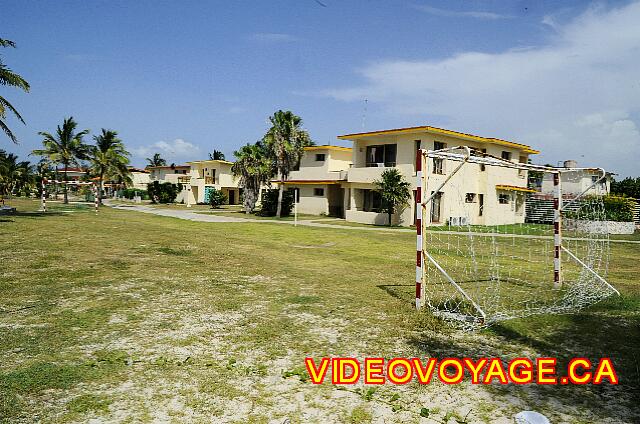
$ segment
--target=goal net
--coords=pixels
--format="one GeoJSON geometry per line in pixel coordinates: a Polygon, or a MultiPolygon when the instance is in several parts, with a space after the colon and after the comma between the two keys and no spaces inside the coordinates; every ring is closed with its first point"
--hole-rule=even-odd
{"type": "Polygon", "coordinates": [[[470,329],[490,325],[498,321],[544,313],[562,313],[575,311],[619,292],[605,280],[609,258],[609,238],[602,196],[606,193],[606,174],[603,169],[585,168],[557,168],[514,162],[462,146],[434,151],[419,150],[417,156],[416,226],[417,236],[416,307],[429,307],[435,314],[470,329]]]}

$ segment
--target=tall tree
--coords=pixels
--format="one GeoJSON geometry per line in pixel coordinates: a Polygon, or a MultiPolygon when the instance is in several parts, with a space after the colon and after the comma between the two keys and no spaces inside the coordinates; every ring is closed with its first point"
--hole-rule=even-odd
{"type": "Polygon", "coordinates": [[[31,194],[35,187],[36,179],[34,172],[34,168],[29,161],[18,161],[18,157],[14,154],[8,154],[4,151],[0,149],[0,195],[23,194],[27,195],[31,194]]]}
{"type": "Polygon", "coordinates": [[[259,196],[260,188],[263,184],[267,183],[272,175],[271,170],[271,164],[263,145],[260,141],[255,144],[247,144],[234,153],[236,160],[231,169],[234,176],[239,179],[239,184],[243,189],[243,204],[246,214],[252,213],[259,196]]]}
{"type": "Polygon", "coordinates": [[[382,208],[388,215],[388,225],[392,226],[392,215],[399,209],[406,206],[411,196],[410,188],[411,184],[405,180],[402,174],[395,167],[384,171],[381,175],[381,179],[373,181],[381,197],[382,203],[382,208]]]}
{"type": "Polygon", "coordinates": [[[62,164],[64,169],[64,204],[68,203],[68,169],[70,165],[74,165],[79,166],[79,160],[83,160],[88,158],[89,148],[83,141],[83,137],[89,133],[89,129],[76,132],[77,123],[71,117],[64,119],[62,127],[58,125],[55,135],[45,132],[38,132],[43,138],[43,149],[34,150],[32,154],[46,157],[52,162],[62,164]]]}
{"type": "Polygon", "coordinates": [[[211,160],[220,160],[224,161],[225,159],[225,155],[221,151],[217,150],[214,149],[212,153],[209,153],[209,156],[211,160]]]}
{"type": "Polygon", "coordinates": [[[265,135],[263,140],[269,155],[272,160],[273,173],[277,175],[280,181],[276,216],[280,217],[282,209],[282,198],[284,190],[284,184],[288,177],[291,171],[297,167],[304,152],[304,147],[314,145],[307,131],[301,128],[302,123],[302,119],[289,111],[278,110],[269,119],[271,123],[271,127],[265,135]]]}
{"type": "MultiPolygon", "coordinates": [[[[23,78],[9,69],[3,62],[0,56],[0,85],[7,86],[16,87],[26,92],[28,92],[30,88],[29,83],[23,78]]],[[[11,112],[14,115],[24,124],[24,120],[20,114],[4,97],[0,96],[0,127],[7,136],[15,143],[17,142],[17,138],[9,128],[5,122],[7,115],[7,111],[11,112]]],[[[15,48],[15,42],[8,40],[0,39],[0,47],[8,47],[15,48]]]]}
{"type": "Polygon", "coordinates": [[[122,140],[117,137],[117,132],[112,130],[107,130],[103,128],[101,134],[93,137],[96,146],[91,146],[89,158],[91,163],[91,170],[93,174],[99,178],[98,202],[102,205],[102,194],[104,191],[104,180],[107,178],[114,181],[128,174],[127,166],[129,163],[129,152],[126,150],[122,140]]]}
{"type": "Polygon", "coordinates": [[[166,166],[167,164],[166,160],[161,157],[160,153],[155,153],[152,158],[146,158],[147,162],[148,162],[148,166],[154,167],[159,166],[166,166]]]}

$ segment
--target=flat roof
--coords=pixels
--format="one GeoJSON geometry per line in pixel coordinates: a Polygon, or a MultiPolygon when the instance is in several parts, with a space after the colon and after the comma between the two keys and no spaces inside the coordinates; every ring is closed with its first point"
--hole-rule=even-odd
{"type": "Polygon", "coordinates": [[[351,151],[352,151],[352,147],[348,147],[329,145],[320,145],[316,146],[309,146],[304,148],[304,150],[326,150],[324,149],[330,150],[351,151]]]}
{"type": "Polygon", "coordinates": [[[350,140],[355,140],[363,138],[384,135],[425,132],[444,135],[475,141],[497,144],[520,149],[527,153],[536,154],[540,152],[527,145],[523,144],[491,137],[485,137],[429,126],[416,126],[414,127],[398,128],[394,129],[348,134],[338,136],[337,139],[350,140]]]}
{"type": "Polygon", "coordinates": [[[169,169],[186,168],[190,168],[190,166],[188,165],[175,165],[173,166],[149,166],[145,168],[148,169],[169,169]]]}
{"type": "Polygon", "coordinates": [[[199,160],[186,162],[189,164],[196,164],[210,162],[214,162],[228,164],[232,165],[235,163],[233,162],[232,162],[224,160],[219,160],[210,159],[206,160],[199,160]]]}

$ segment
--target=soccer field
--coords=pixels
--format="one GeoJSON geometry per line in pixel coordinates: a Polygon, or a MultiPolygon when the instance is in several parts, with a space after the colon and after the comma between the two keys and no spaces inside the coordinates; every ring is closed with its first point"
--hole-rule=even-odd
{"type": "Polygon", "coordinates": [[[508,321],[477,332],[460,332],[426,312],[414,310],[415,237],[412,233],[365,231],[256,223],[200,223],[102,207],[97,215],[90,207],[50,203],[47,215],[37,213],[38,201],[13,200],[19,214],[0,217],[0,422],[85,422],[93,418],[112,422],[268,422],[433,423],[512,422],[513,413],[530,409],[544,413],[554,422],[588,423],[593,422],[640,422],[640,244],[612,243],[608,280],[622,293],[621,297],[612,297],[577,314],[538,316],[508,321]],[[576,356],[613,358],[620,385],[500,386],[445,385],[435,381],[429,385],[339,386],[310,384],[304,362],[306,356],[401,357],[557,357],[561,364],[576,356]]]}

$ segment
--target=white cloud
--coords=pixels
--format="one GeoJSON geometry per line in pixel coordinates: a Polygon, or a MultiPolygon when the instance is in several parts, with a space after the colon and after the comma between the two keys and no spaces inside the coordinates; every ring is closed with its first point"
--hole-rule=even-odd
{"type": "Polygon", "coordinates": [[[586,165],[598,165],[623,175],[638,175],[640,156],[640,137],[638,119],[640,110],[640,1],[623,7],[608,10],[594,6],[563,26],[553,21],[555,30],[546,46],[510,50],[498,53],[465,52],[444,59],[407,61],[389,60],[371,64],[358,71],[365,80],[361,86],[328,90],[323,94],[344,101],[361,101],[364,97],[394,117],[417,119],[416,124],[426,123],[520,141],[543,151],[538,161],[554,163],[571,157],[586,165]]]}
{"type": "Polygon", "coordinates": [[[266,43],[272,43],[291,42],[298,41],[298,38],[292,35],[284,33],[254,33],[249,37],[254,41],[266,43]]]}
{"type": "Polygon", "coordinates": [[[414,8],[435,16],[445,17],[464,18],[471,18],[491,20],[502,19],[506,19],[511,18],[511,16],[499,14],[491,12],[479,11],[456,11],[444,9],[436,8],[431,6],[425,5],[414,5],[414,8]]]}
{"type": "Polygon", "coordinates": [[[143,159],[151,156],[156,153],[160,153],[163,158],[170,162],[175,161],[195,159],[200,151],[199,147],[182,139],[176,139],[170,142],[160,141],[144,146],[133,148],[131,150],[134,155],[143,159]]]}

